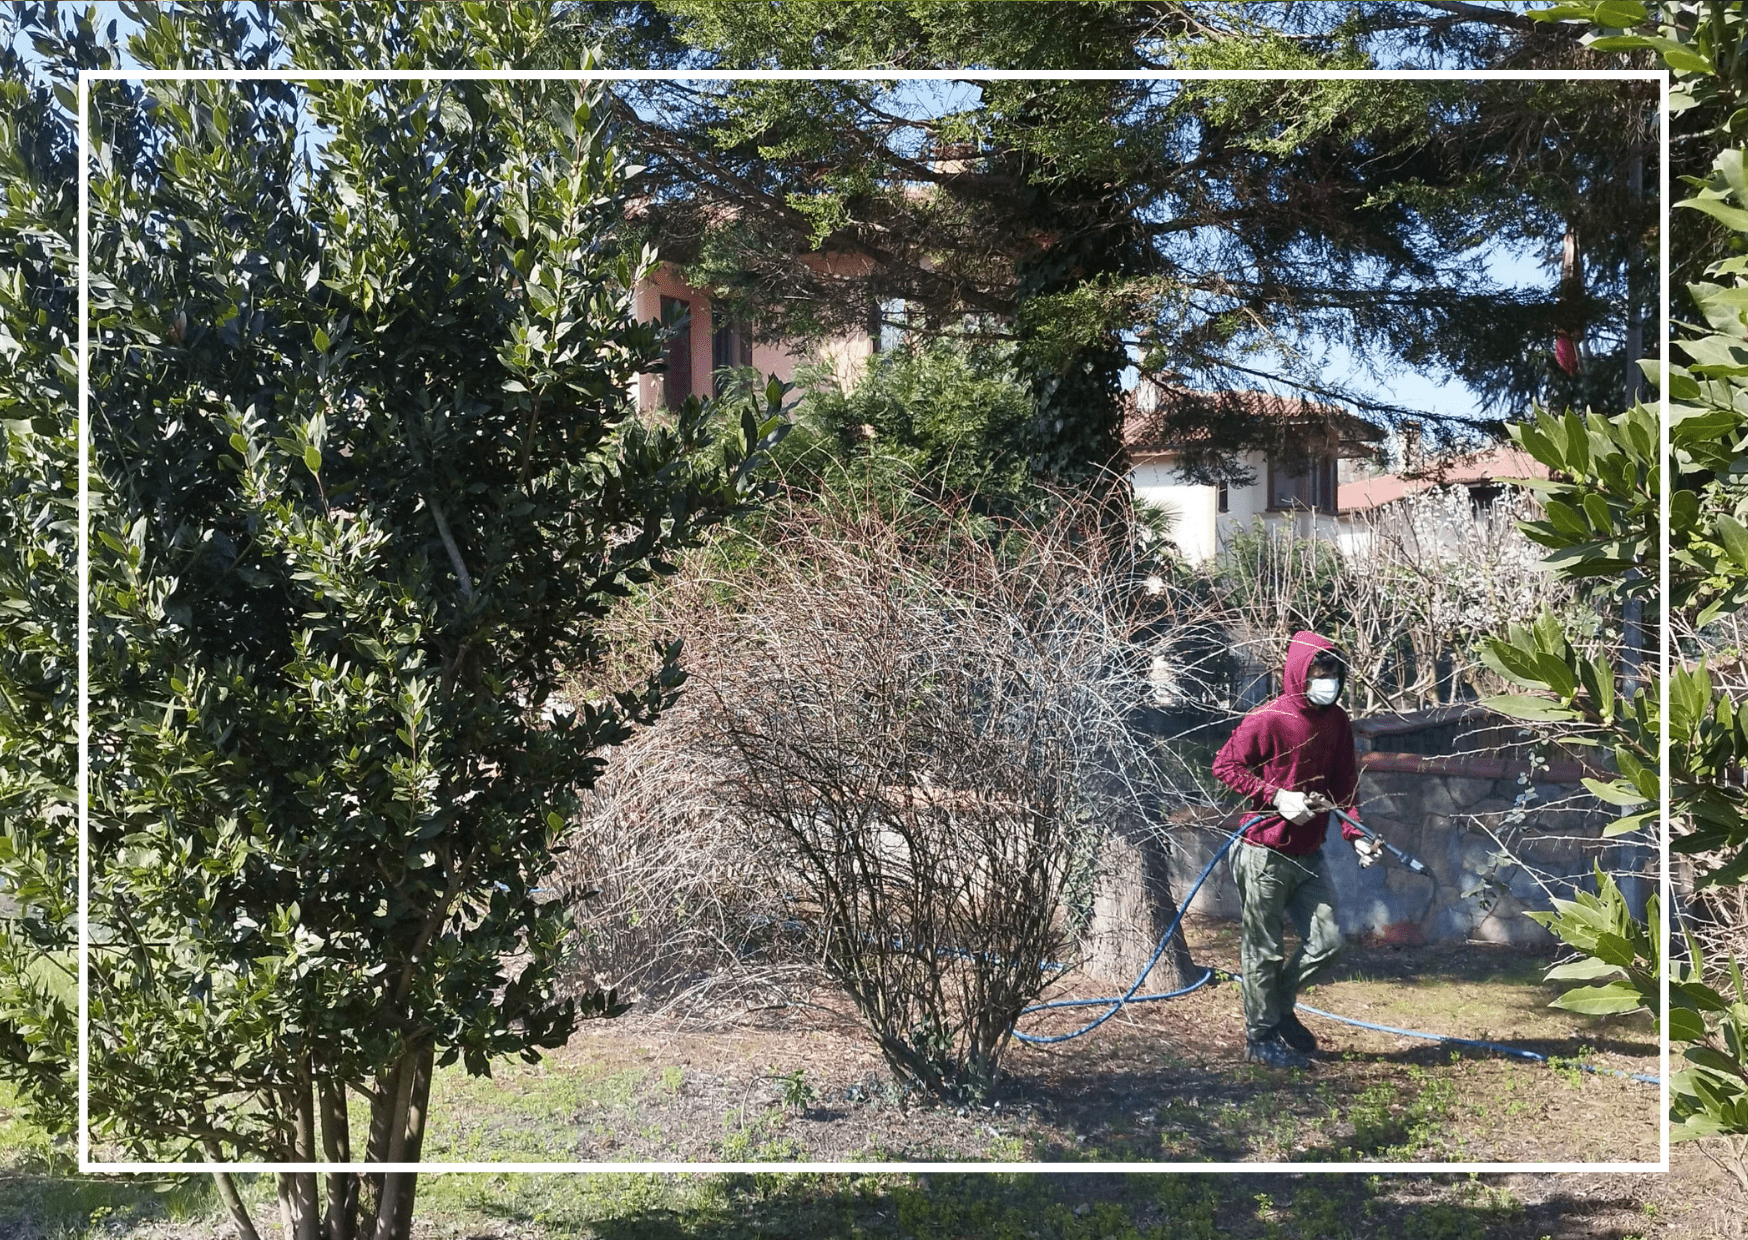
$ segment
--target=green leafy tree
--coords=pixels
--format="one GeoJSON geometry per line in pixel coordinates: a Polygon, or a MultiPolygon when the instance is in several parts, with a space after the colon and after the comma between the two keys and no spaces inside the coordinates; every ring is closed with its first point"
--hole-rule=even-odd
{"type": "Polygon", "coordinates": [[[1032,415],[1027,389],[1012,379],[1005,350],[976,349],[937,339],[877,354],[847,391],[830,380],[812,386],[795,405],[796,433],[790,435],[778,458],[794,485],[865,487],[869,469],[889,476],[896,487],[918,486],[934,498],[957,497],[979,512],[1011,512],[1035,497],[1024,455],[1017,447],[1017,434],[1032,415]]]}
{"type": "MultiPolygon", "coordinates": [[[[1658,410],[1641,404],[1616,417],[1542,414],[1534,426],[1513,427],[1515,440],[1551,470],[1551,480],[1538,484],[1547,517],[1524,528],[1545,546],[1554,572],[1591,583],[1616,599],[1656,598],[1659,537],[1669,540],[1668,605],[1673,666],[1666,686],[1640,669],[1630,695],[1616,688],[1622,672],[1605,658],[1581,659],[1552,616],[1491,642],[1494,669],[1536,693],[1493,699],[1506,712],[1582,732],[1578,739],[1610,746],[1619,775],[1586,783],[1597,796],[1627,811],[1606,833],[1635,831],[1658,819],[1660,801],[1673,828],[1672,848],[1693,858],[1698,889],[1748,882],[1748,798],[1738,778],[1748,752],[1748,725],[1736,696],[1707,667],[1707,625],[1748,605],[1748,404],[1742,397],[1748,386],[1748,262],[1731,256],[1711,263],[1688,291],[1704,323],[1683,325],[1675,342],[1687,364],[1645,367],[1669,399],[1669,457],[1660,456],[1658,410]],[[1669,740],[1667,784],[1660,787],[1657,756],[1662,728],[1669,740]],[[1669,487],[1669,529],[1661,529],[1660,493],[1669,487]]],[[[1537,12],[1538,18],[1581,25],[1591,46],[1612,51],[1650,51],[1677,75],[1677,113],[1703,137],[1726,144],[1706,178],[1689,178],[1695,194],[1676,205],[1708,215],[1741,237],[1748,236],[1748,199],[1737,115],[1719,119],[1714,103],[1733,94],[1741,43],[1741,18],[1722,5],[1567,4],[1537,12]]],[[[1748,1144],[1748,1005],[1737,961],[1708,979],[1698,945],[1689,937],[1688,960],[1672,962],[1667,1030],[1687,1063],[1671,1078],[1673,1134],[1681,1138],[1717,1137],[1728,1143],[1745,1191],[1748,1144]]],[[[1565,903],[1544,920],[1581,958],[1554,968],[1551,977],[1606,979],[1563,995],[1557,1002],[1580,1011],[1619,1012],[1645,1008],[1662,1019],[1657,983],[1663,967],[1647,927],[1633,922],[1612,883],[1565,903]]]]}
{"type": "MultiPolygon", "coordinates": [[[[61,1134],[71,1128],[76,1107],[76,823],[72,808],[76,778],[77,610],[77,454],[72,417],[76,402],[75,195],[70,132],[48,81],[31,74],[15,41],[16,24],[0,24],[0,172],[8,191],[0,200],[0,248],[9,258],[0,280],[0,575],[0,1070],[44,1127],[61,1134]]],[[[106,646],[94,648],[93,677],[101,684],[106,646]]],[[[97,521],[103,519],[102,494],[94,496],[97,521]]],[[[88,45],[94,33],[88,24],[77,33],[88,45]]]]}
{"type": "MultiPolygon", "coordinates": [[[[660,358],[662,329],[630,317],[630,289],[653,256],[624,253],[617,239],[627,176],[597,91],[537,82],[96,83],[91,204],[93,466],[107,503],[92,534],[94,640],[103,694],[93,703],[91,1109],[96,1137],[146,1157],[418,1162],[433,1070],[452,1061],[483,1074],[494,1059],[562,1044],[578,1018],[617,1012],[614,995],[561,993],[566,903],[543,897],[560,831],[611,746],[670,704],[683,679],[677,640],[661,644],[648,676],[566,703],[554,695],[563,671],[591,663],[607,610],[752,497],[754,467],[781,434],[776,391],[718,436],[712,408],[692,402],[662,429],[632,417],[631,382],[660,358]],[[368,1105],[368,1131],[349,1131],[351,1100],[368,1105]]],[[[31,1077],[50,1117],[65,1114],[66,1007],[37,978],[67,945],[69,659],[71,374],[69,71],[119,60],[94,29],[29,6],[14,13],[48,66],[6,81],[9,168],[22,176],[3,223],[21,269],[1,299],[15,363],[4,382],[35,420],[7,427],[8,543],[0,571],[8,758],[6,882],[39,915],[11,921],[0,1036],[10,1075],[31,1077]]],[[[533,8],[261,6],[132,7],[131,57],[147,66],[426,64],[492,68],[522,63],[551,15],[533,8]]],[[[404,1239],[413,1213],[415,1176],[297,1173],[277,1177],[288,1240],[404,1239]]],[[[255,1234],[233,1185],[219,1178],[241,1232],[255,1234]]]]}

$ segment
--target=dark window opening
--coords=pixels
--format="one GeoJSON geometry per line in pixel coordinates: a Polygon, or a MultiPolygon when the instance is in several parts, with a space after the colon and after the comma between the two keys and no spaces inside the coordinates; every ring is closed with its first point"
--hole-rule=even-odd
{"type": "Polygon", "coordinates": [[[1291,473],[1271,460],[1269,471],[1269,506],[1270,511],[1305,510],[1334,514],[1337,510],[1336,464],[1333,457],[1312,461],[1299,473],[1291,473]]]}
{"type": "Polygon", "coordinates": [[[1229,485],[1227,481],[1222,479],[1216,483],[1216,508],[1218,513],[1226,513],[1230,512],[1229,499],[1229,485]]]}
{"type": "Polygon", "coordinates": [[[1492,509],[1503,493],[1504,489],[1503,485],[1494,483],[1468,487],[1472,513],[1480,515],[1492,509]]]}
{"type": "Polygon", "coordinates": [[[664,296],[660,298],[660,310],[663,323],[670,324],[671,333],[664,354],[666,370],[663,386],[663,406],[671,410],[678,408],[693,391],[692,362],[692,334],[689,302],[681,299],[664,296]]]}
{"type": "Polygon", "coordinates": [[[752,343],[751,334],[744,324],[712,309],[712,356],[713,392],[717,397],[722,397],[729,370],[752,365],[752,343]]]}

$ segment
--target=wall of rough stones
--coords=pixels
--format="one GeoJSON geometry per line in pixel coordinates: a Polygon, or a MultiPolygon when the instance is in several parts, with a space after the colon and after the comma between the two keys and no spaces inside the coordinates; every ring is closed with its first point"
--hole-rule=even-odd
{"type": "MultiPolygon", "coordinates": [[[[1367,825],[1426,864],[1431,875],[1417,875],[1391,858],[1362,871],[1351,847],[1332,826],[1323,848],[1344,934],[1350,938],[1399,943],[1482,941],[1517,944],[1547,944],[1552,937],[1524,912],[1548,909],[1551,894],[1570,895],[1572,882],[1586,882],[1597,859],[1611,872],[1629,872],[1622,889],[1642,914],[1646,897],[1655,891],[1655,855],[1646,844],[1602,840],[1600,831],[1618,813],[1586,792],[1580,778],[1607,774],[1584,765],[1572,754],[1536,755],[1512,727],[1471,708],[1356,722],[1362,816],[1367,825]]],[[[1211,854],[1243,815],[1198,821],[1184,815],[1173,835],[1168,863],[1174,895],[1181,899],[1211,854]]],[[[1240,908],[1229,870],[1222,862],[1190,906],[1195,915],[1236,920],[1240,908]]]]}

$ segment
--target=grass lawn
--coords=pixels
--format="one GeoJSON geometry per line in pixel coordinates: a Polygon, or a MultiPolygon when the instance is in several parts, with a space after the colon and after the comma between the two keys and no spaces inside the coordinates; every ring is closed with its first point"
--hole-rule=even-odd
{"type": "MultiPolygon", "coordinates": [[[[1657,1049],[1643,1017],[1594,1022],[1549,1008],[1541,954],[1467,944],[1456,948],[1351,947],[1337,974],[1306,1001],[1372,1022],[1512,1042],[1563,1058],[1553,1068],[1306,1019],[1325,1044],[1309,1072],[1275,1073],[1241,1063],[1238,1001],[1230,984],[1122,1014],[1089,1037],[1055,1048],[1012,1050],[1007,1081],[986,1107],[935,1106],[894,1089],[871,1045],[828,993],[811,1005],[727,1017],[709,1026],[643,1015],[590,1024],[539,1065],[502,1064],[488,1080],[448,1069],[435,1080],[428,1160],[761,1161],[768,1173],[435,1174],[421,1179],[419,1236],[543,1240],[549,1237],[987,1237],[1023,1240],[1118,1237],[1611,1237],[1738,1235],[1747,1208],[1725,1176],[1692,1150],[1679,1149],[1674,1174],[1213,1174],[1097,1172],[1098,1161],[1185,1162],[1656,1161],[1656,1089],[1576,1069],[1578,1061],[1655,1074],[1657,1049]],[[821,1174],[780,1170],[793,1160],[875,1163],[888,1160],[1076,1162],[1091,1173],[821,1174]]],[[[0,1099],[0,1240],[219,1237],[231,1229],[204,1178],[145,1180],[55,1174],[58,1151],[0,1099]]],[[[1230,933],[1204,926],[1193,939],[1197,960],[1232,965],[1230,933]]],[[[264,1232],[277,1218],[266,1176],[244,1181],[264,1232]]]]}
{"type": "MultiPolygon", "coordinates": [[[[1689,1150],[1676,1160],[1673,1175],[1208,1174],[821,1174],[775,1170],[759,1174],[444,1175],[422,1177],[416,1236],[423,1240],[620,1240],[868,1237],[898,1240],[1192,1240],[1227,1236],[1248,1240],[1650,1240],[1654,1237],[1738,1237],[1744,1204],[1730,1198],[1722,1176],[1689,1150]]],[[[0,1240],[203,1240],[231,1235],[229,1223],[203,1178],[149,1185],[127,1178],[86,1178],[0,1169],[0,1240]]],[[[267,1177],[245,1177],[244,1188],[266,1239],[275,1220],[267,1177]]]]}
{"type": "MultiPolygon", "coordinates": [[[[805,1004],[698,1024],[634,1014],[615,1022],[590,1024],[539,1065],[505,1064],[488,1080],[451,1070],[438,1076],[425,1156],[449,1161],[866,1162],[1655,1162],[1658,1156],[1656,1087],[1581,1070],[1579,1064],[1656,1075],[1658,1050],[1645,1015],[1596,1021],[1546,1006],[1558,990],[1540,981],[1544,954],[1474,943],[1460,947],[1351,947],[1336,974],[1305,997],[1314,1006],[1380,1024],[1507,1042],[1553,1056],[1556,1067],[1305,1018],[1324,1044],[1310,1071],[1282,1073],[1242,1063],[1242,1022],[1234,984],[1214,985],[1170,1003],[1130,1008],[1086,1038],[1051,1047],[1013,1046],[1005,1081],[985,1106],[943,1106],[896,1090],[876,1050],[837,994],[822,991],[805,1004]]],[[[1237,950],[1227,930],[1204,926],[1194,937],[1197,960],[1235,967],[1237,950]]],[[[1070,1030],[1093,1012],[1046,1013],[1029,1027],[1042,1033],[1070,1030]]],[[[1066,993],[1105,994],[1098,983],[1079,978],[1066,993]]]]}

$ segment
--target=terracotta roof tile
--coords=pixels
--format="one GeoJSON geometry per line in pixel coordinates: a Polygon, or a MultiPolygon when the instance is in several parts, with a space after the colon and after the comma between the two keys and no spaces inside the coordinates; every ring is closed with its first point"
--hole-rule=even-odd
{"type": "Polygon", "coordinates": [[[1443,459],[1410,474],[1384,474],[1339,485],[1337,507],[1343,512],[1373,509],[1403,498],[1407,495],[1443,486],[1473,486],[1511,477],[1548,478],[1549,469],[1514,445],[1500,445],[1480,452],[1443,459]]]}
{"type": "Polygon", "coordinates": [[[1382,428],[1335,405],[1261,391],[1198,392],[1179,388],[1160,388],[1150,401],[1139,387],[1124,393],[1124,446],[1132,456],[1167,454],[1202,436],[1194,433],[1186,435],[1171,428],[1172,414],[1190,404],[1206,415],[1267,419],[1302,433],[1315,432],[1318,438],[1334,438],[1345,445],[1357,446],[1381,441],[1386,434],[1382,428]]]}

